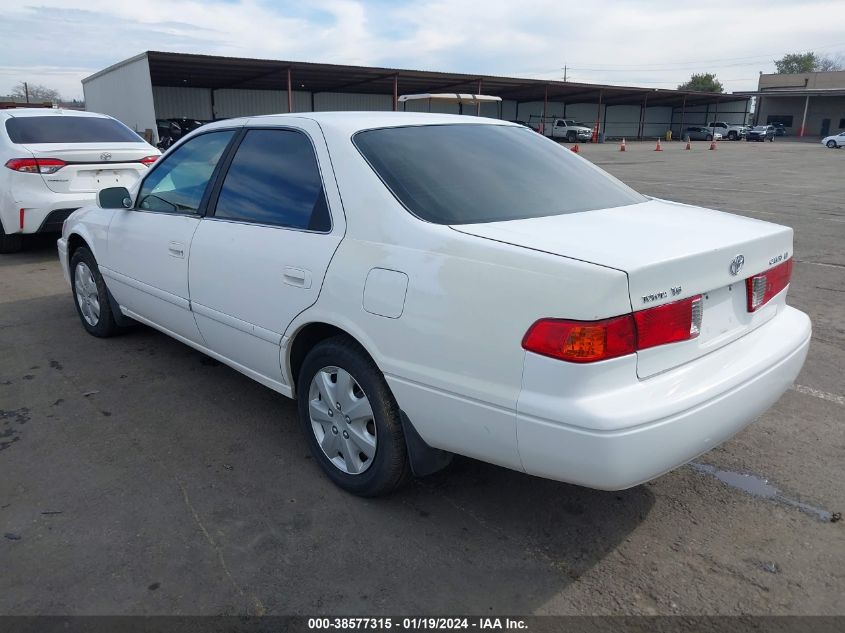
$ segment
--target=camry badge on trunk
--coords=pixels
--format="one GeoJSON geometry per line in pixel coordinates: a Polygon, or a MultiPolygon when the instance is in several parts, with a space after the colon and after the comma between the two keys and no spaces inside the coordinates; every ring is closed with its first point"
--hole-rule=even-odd
{"type": "Polygon", "coordinates": [[[100,159],[104,161],[108,161],[112,159],[112,154],[108,152],[105,152],[100,155],[100,159]]]}
{"type": "Polygon", "coordinates": [[[730,264],[729,270],[731,275],[734,276],[738,275],[742,269],[744,265],[744,256],[740,254],[733,258],[730,264]]]}

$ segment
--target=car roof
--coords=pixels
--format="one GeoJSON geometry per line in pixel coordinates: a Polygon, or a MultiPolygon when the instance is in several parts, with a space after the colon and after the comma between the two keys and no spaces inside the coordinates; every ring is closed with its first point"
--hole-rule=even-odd
{"type": "Polygon", "coordinates": [[[0,114],[3,114],[10,118],[42,116],[60,116],[64,115],[90,117],[103,118],[111,118],[104,114],[84,111],[52,108],[16,108],[12,109],[0,110],[0,114]]]}
{"type": "Polygon", "coordinates": [[[523,127],[518,124],[503,120],[476,116],[404,112],[344,111],[342,112],[311,112],[265,115],[218,121],[205,125],[204,129],[233,125],[242,125],[252,122],[260,121],[264,123],[277,121],[281,125],[292,119],[308,119],[316,122],[324,129],[331,129],[336,132],[350,135],[362,130],[391,127],[460,124],[497,125],[523,127]]]}

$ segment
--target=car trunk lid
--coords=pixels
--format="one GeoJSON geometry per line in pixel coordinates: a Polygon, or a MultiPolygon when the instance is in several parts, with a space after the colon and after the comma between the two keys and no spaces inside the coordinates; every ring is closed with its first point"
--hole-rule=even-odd
{"type": "Polygon", "coordinates": [[[43,143],[19,145],[38,159],[52,158],[68,163],[53,173],[41,173],[42,178],[49,189],[59,193],[91,193],[107,187],[123,186],[129,188],[147,168],[139,160],[158,153],[145,143],[124,143],[108,145],[101,143],[83,143],[75,144],[53,143],[43,143]]]}
{"type": "MultiPolygon", "coordinates": [[[[792,256],[792,230],[786,227],[717,211],[653,199],[644,203],[614,208],[529,219],[469,225],[456,225],[451,228],[464,233],[617,269],[627,274],[632,311],[638,311],[697,295],[702,295],[703,314],[700,335],[694,339],[638,351],[638,375],[644,378],[678,366],[730,343],[775,316],[776,302],[752,313],[747,311],[744,279],[764,271],[792,256]],[[732,265],[741,256],[742,264],[732,265]]],[[[568,317],[564,315],[537,315],[541,317],[568,317]]]]}

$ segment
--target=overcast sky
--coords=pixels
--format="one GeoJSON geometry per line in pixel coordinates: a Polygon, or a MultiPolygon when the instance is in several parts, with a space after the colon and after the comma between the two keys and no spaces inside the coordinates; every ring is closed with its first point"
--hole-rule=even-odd
{"type": "Polygon", "coordinates": [[[673,0],[584,1],[576,3],[553,0],[532,2],[439,0],[312,0],[221,0],[204,2],[160,0],[21,0],[4,4],[0,30],[0,94],[7,94],[17,82],[24,80],[57,88],[65,98],[82,97],[81,78],[145,50],[154,50],[516,76],[561,79],[566,65],[568,80],[672,88],[695,72],[715,72],[728,91],[755,89],[759,72],[774,72],[772,60],[792,51],[814,50],[824,54],[845,53],[845,1],[755,0],[684,3],[673,0]]]}

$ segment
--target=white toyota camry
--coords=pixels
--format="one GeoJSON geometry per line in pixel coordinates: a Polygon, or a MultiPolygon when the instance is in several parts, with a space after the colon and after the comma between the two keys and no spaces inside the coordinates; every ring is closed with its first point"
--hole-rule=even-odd
{"type": "Polygon", "coordinates": [[[57,246],[84,328],[94,336],[111,336],[133,321],[146,323],[298,401],[298,413],[311,450],[328,476],[341,487],[363,496],[390,492],[412,473],[420,476],[444,467],[454,452],[531,474],[602,489],[625,489],[663,474],[728,439],[771,406],[796,378],[808,352],[811,330],[809,317],[785,303],[792,270],[792,230],[784,226],[642,196],[587,161],[522,126],[484,118],[406,113],[307,113],[222,121],[205,126],[170,149],[134,187],[101,190],[98,204],[70,215],[57,246]]]}
{"type": "Polygon", "coordinates": [[[43,232],[58,233],[64,220],[76,209],[94,202],[98,190],[118,185],[131,186],[160,155],[160,151],[147,143],[136,133],[119,121],[103,114],[57,109],[21,108],[0,111],[0,218],[0,254],[21,250],[24,235],[43,232]]]}

